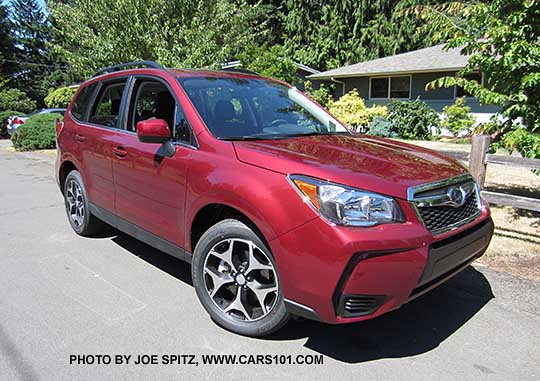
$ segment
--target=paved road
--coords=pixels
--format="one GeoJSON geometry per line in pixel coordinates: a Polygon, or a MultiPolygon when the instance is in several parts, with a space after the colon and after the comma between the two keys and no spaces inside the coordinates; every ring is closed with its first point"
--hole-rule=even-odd
{"type": "Polygon", "coordinates": [[[127,236],[111,231],[99,238],[81,238],[72,233],[65,217],[61,198],[53,178],[53,158],[41,155],[7,152],[5,142],[0,142],[0,189],[3,197],[0,209],[0,380],[23,379],[166,379],[170,378],[227,379],[455,379],[540,379],[540,288],[538,284],[480,268],[470,268],[451,281],[399,310],[372,321],[345,326],[329,326],[309,321],[293,321],[280,333],[266,339],[253,339],[237,336],[218,327],[209,319],[198,302],[191,284],[188,266],[127,236]],[[70,355],[86,355],[90,354],[156,355],[171,354],[248,354],[323,355],[324,365],[154,365],[70,365],[70,355]]]}

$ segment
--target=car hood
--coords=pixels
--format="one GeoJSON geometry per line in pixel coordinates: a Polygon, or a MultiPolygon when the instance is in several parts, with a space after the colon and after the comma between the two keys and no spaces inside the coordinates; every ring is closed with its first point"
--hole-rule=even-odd
{"type": "Polygon", "coordinates": [[[409,187],[464,174],[468,171],[455,160],[433,151],[397,141],[360,135],[322,135],[276,140],[248,141],[233,141],[238,159],[242,162],[286,174],[302,174],[346,185],[405,199],[409,187]]]}

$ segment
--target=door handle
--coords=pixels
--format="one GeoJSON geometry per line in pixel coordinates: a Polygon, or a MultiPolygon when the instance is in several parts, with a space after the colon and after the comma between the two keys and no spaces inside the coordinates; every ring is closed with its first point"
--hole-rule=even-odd
{"type": "Polygon", "coordinates": [[[122,147],[120,146],[112,148],[112,151],[117,157],[122,158],[126,157],[128,152],[122,147]]]}
{"type": "Polygon", "coordinates": [[[75,140],[80,143],[84,142],[86,138],[85,137],[84,135],[77,133],[75,135],[75,140]]]}

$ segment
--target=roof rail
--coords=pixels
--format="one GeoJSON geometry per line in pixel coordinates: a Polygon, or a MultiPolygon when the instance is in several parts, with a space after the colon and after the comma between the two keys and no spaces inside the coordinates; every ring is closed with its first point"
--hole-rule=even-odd
{"type": "Polygon", "coordinates": [[[159,64],[153,61],[149,61],[145,60],[146,61],[136,61],[118,64],[110,66],[100,69],[94,73],[94,77],[98,75],[119,70],[123,68],[137,66],[141,66],[151,68],[162,69],[164,70],[165,68],[159,64]]]}
{"type": "Polygon", "coordinates": [[[236,72],[240,73],[256,75],[256,76],[260,76],[260,74],[256,72],[250,70],[237,67],[225,67],[221,69],[221,71],[236,72]]]}

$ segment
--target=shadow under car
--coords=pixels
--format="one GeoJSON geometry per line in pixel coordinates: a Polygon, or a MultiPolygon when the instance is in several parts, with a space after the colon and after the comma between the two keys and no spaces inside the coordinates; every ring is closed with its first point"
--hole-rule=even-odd
{"type": "MultiPolygon", "coordinates": [[[[371,320],[356,323],[340,325],[330,325],[300,318],[291,320],[287,325],[277,332],[261,339],[270,341],[293,340],[306,338],[305,347],[336,360],[348,363],[359,363],[378,359],[407,357],[424,353],[435,348],[467,322],[494,297],[489,282],[481,272],[470,266],[450,280],[398,309],[371,320]]],[[[192,285],[190,269],[190,265],[125,234],[112,229],[108,232],[112,241],[138,257],[187,284],[192,285]]]]}

